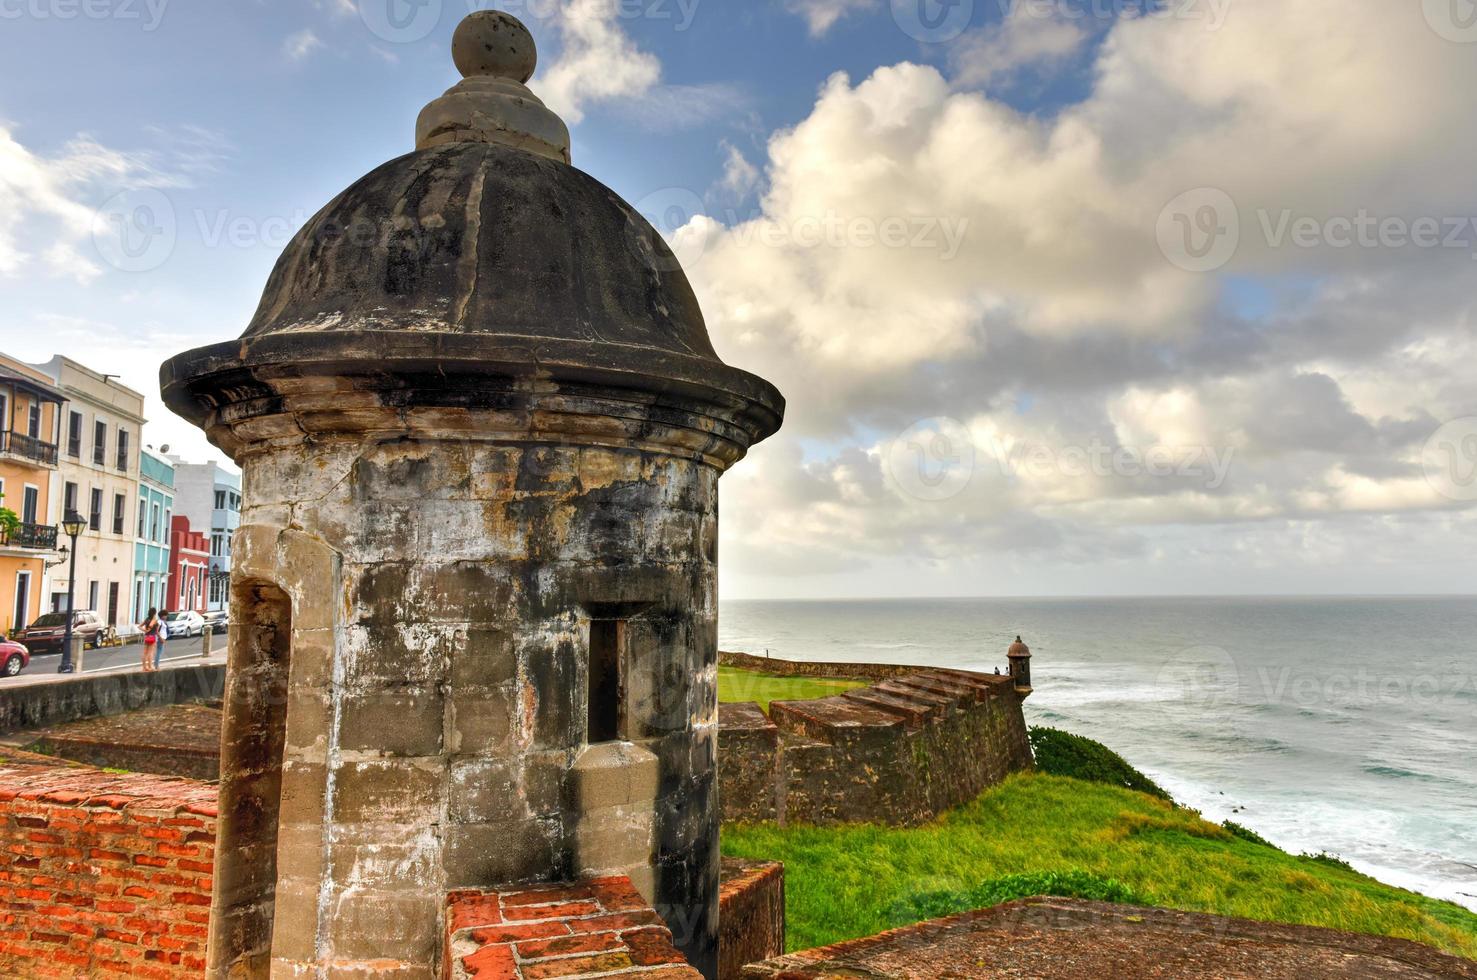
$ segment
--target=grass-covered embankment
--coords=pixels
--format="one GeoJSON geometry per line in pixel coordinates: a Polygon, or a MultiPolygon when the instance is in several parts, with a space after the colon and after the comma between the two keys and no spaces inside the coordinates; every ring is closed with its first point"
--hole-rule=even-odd
{"type": "Polygon", "coordinates": [[[865,682],[853,680],[773,676],[740,669],[719,666],[719,701],[732,703],[757,701],[766,712],[772,700],[805,700],[825,697],[858,687],[865,686],[865,682]]]}
{"type": "Polygon", "coordinates": [[[1042,772],[1018,775],[927,827],[908,829],[863,825],[828,827],[725,826],[723,852],[734,856],[785,862],[789,947],[802,949],[870,935],[887,928],[1031,895],[1046,894],[1135,903],[1398,937],[1424,942],[1456,954],[1477,958],[1477,916],[1458,906],[1387,886],[1331,861],[1290,855],[1245,833],[1210,823],[1160,797],[1114,785],[1135,777],[1098,752],[1101,746],[1058,739],[1042,761],[1043,769],[1067,768],[1093,777],[1087,780],[1042,772]]]}

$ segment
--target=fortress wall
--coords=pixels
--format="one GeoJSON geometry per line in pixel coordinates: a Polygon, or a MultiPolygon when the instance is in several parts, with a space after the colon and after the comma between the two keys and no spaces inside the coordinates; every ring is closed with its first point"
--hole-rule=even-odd
{"type": "Polygon", "coordinates": [[[796,661],[737,652],[724,652],[719,653],[719,664],[723,666],[786,677],[847,678],[860,680],[879,681],[908,675],[925,668],[917,666],[887,664],[796,661]]]}
{"type": "Polygon", "coordinates": [[[772,703],[767,717],[756,704],[725,704],[720,707],[720,801],[725,822],[833,823],[877,822],[895,825],[918,825],[972,799],[1013,772],[1028,770],[1033,764],[1020,699],[1009,677],[912,668],[872,686],[821,699],[772,703]]]}
{"type": "Polygon", "coordinates": [[[116,775],[89,769],[12,765],[0,769],[0,940],[0,975],[33,978],[127,975],[165,980],[200,976],[204,973],[217,819],[215,786],[188,780],[142,775],[116,775]]]}
{"type": "Polygon", "coordinates": [[[197,663],[167,664],[157,673],[126,672],[62,675],[36,683],[0,688],[0,734],[50,726],[91,718],[114,715],[144,708],[220,699],[224,690],[225,666],[219,659],[197,663]]]}

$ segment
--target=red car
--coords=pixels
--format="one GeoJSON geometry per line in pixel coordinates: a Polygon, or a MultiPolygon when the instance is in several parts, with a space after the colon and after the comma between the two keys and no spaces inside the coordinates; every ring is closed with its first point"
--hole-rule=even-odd
{"type": "Polygon", "coordinates": [[[12,677],[17,675],[27,667],[31,658],[28,648],[20,643],[0,639],[0,676],[7,677],[12,677]]]}

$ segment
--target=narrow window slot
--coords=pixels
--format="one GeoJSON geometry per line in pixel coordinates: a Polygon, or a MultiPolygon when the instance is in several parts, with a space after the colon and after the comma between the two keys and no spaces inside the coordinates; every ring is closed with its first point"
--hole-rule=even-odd
{"type": "Polygon", "coordinates": [[[619,740],[621,736],[622,699],[624,695],[621,673],[621,665],[626,623],[622,620],[592,620],[590,624],[588,686],[588,712],[587,743],[594,744],[619,740]]]}

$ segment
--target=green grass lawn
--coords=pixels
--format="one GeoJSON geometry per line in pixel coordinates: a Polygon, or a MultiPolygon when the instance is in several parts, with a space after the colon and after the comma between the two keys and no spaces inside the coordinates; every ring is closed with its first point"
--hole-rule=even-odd
{"type": "Polygon", "coordinates": [[[1046,891],[1120,900],[1262,920],[1303,924],[1412,939],[1477,959],[1477,914],[1389,886],[1329,862],[1294,856],[1242,837],[1155,797],[1114,786],[1051,775],[1021,774],[926,827],[909,829],[862,825],[831,827],[724,826],[723,851],[730,856],[785,862],[789,948],[803,949],[868,935],[914,921],[1046,891]]]}
{"type": "Polygon", "coordinates": [[[865,686],[864,682],[836,679],[785,677],[778,677],[740,669],[719,666],[719,699],[723,702],[744,702],[757,701],[767,711],[772,700],[802,700],[826,697],[850,689],[865,686]]]}

